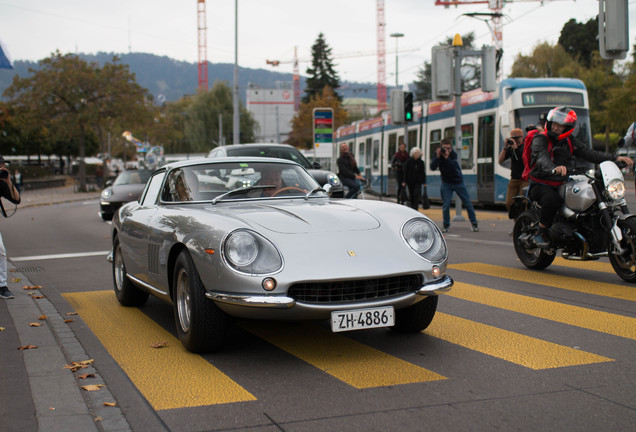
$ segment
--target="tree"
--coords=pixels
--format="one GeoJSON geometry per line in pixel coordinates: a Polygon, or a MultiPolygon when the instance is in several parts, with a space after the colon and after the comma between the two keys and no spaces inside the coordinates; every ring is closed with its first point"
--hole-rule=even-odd
{"type": "Polygon", "coordinates": [[[335,93],[335,89],[340,86],[339,77],[333,66],[333,62],[331,57],[332,53],[332,49],[326,43],[323,33],[320,33],[317,40],[312,47],[312,63],[311,68],[307,68],[306,72],[309,76],[306,81],[305,95],[301,101],[307,103],[316,95],[321,93],[326,86],[330,87],[339,101],[342,101],[342,97],[335,93]]]}
{"type": "Polygon", "coordinates": [[[58,50],[48,58],[41,60],[37,71],[30,69],[31,76],[24,78],[15,76],[12,84],[5,92],[10,104],[14,106],[17,113],[33,120],[34,125],[43,125],[48,128],[51,139],[60,139],[77,146],[80,159],[79,190],[86,190],[86,174],[84,160],[86,153],[87,137],[96,136],[99,126],[106,126],[114,120],[143,122],[153,118],[154,109],[150,103],[150,94],[135,82],[134,74],[129,71],[129,67],[120,63],[117,58],[101,67],[96,63],[87,63],[74,54],[62,55],[58,50]]]}
{"type": "Polygon", "coordinates": [[[321,93],[317,94],[308,103],[302,103],[297,114],[292,119],[292,129],[286,142],[298,148],[305,149],[309,149],[313,148],[313,108],[331,108],[334,110],[333,129],[334,131],[341,126],[347,123],[348,119],[348,112],[343,108],[341,103],[334,91],[327,86],[322,89],[321,93]]]}
{"type": "Polygon", "coordinates": [[[563,27],[558,42],[565,50],[569,54],[580,63],[586,67],[590,67],[593,58],[592,53],[598,50],[598,16],[584,24],[577,23],[575,19],[570,19],[563,27]]]}
{"type": "Polygon", "coordinates": [[[542,42],[534,47],[533,52],[527,56],[520,53],[516,57],[512,67],[510,77],[517,77],[536,78],[543,77],[575,77],[580,70],[581,66],[566,52],[562,45],[557,44],[553,46],[546,42],[542,42]]]}
{"type": "MultiPolygon", "coordinates": [[[[462,77],[462,92],[472,90],[480,87],[481,67],[481,60],[477,57],[468,57],[462,61],[461,71],[462,77]]],[[[431,62],[424,62],[423,67],[419,69],[416,75],[418,79],[414,82],[415,88],[415,99],[420,100],[428,100],[432,99],[432,67],[431,62]]],[[[472,31],[462,36],[463,48],[470,50],[474,50],[474,44],[475,36],[472,31]]],[[[448,37],[443,41],[436,45],[442,47],[451,47],[453,42],[453,37],[448,37]]]]}

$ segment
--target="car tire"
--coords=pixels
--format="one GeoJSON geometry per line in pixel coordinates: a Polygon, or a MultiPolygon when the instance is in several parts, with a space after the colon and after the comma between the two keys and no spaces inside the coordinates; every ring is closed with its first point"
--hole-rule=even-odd
{"type": "Polygon", "coordinates": [[[175,323],[178,337],[186,349],[194,353],[204,353],[219,350],[225,343],[229,327],[229,317],[211,300],[205,298],[205,290],[191,257],[187,250],[182,250],[178,256],[175,263],[173,285],[173,306],[175,323]]]}
{"type": "Polygon", "coordinates": [[[427,328],[430,324],[436,312],[438,301],[438,296],[430,296],[407,308],[401,309],[396,311],[395,324],[392,328],[395,331],[403,333],[410,333],[419,332],[427,328]]]}
{"type": "Polygon", "coordinates": [[[138,307],[144,305],[150,295],[135,286],[128,278],[124,262],[118,237],[115,237],[113,244],[113,255],[112,266],[114,289],[116,297],[120,304],[125,306],[138,307]]]}

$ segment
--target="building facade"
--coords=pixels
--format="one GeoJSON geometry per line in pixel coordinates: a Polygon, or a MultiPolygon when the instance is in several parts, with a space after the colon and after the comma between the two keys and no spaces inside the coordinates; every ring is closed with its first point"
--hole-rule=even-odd
{"type": "Polygon", "coordinates": [[[258,125],[255,135],[255,142],[276,143],[282,143],[287,139],[291,130],[291,122],[294,115],[294,97],[292,89],[292,82],[277,82],[275,88],[261,88],[255,84],[250,84],[247,90],[246,101],[247,110],[252,114],[258,125]]]}

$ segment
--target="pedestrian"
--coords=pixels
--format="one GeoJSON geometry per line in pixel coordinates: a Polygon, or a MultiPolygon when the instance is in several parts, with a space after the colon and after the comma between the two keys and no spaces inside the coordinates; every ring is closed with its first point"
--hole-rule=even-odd
{"type": "Polygon", "coordinates": [[[22,183],[23,185],[22,179],[22,175],[18,169],[15,169],[14,174],[14,178],[15,182],[14,182],[18,190],[18,192],[21,192],[22,190],[22,183]]]}
{"type": "Polygon", "coordinates": [[[424,163],[421,157],[422,154],[420,148],[414,147],[409,151],[410,157],[404,165],[404,178],[402,186],[408,188],[410,200],[410,204],[413,209],[418,210],[421,196],[422,187],[426,185],[426,171],[424,163]]]}
{"type": "Polygon", "coordinates": [[[397,200],[398,204],[404,204],[403,189],[404,191],[404,165],[409,158],[409,154],[406,150],[406,144],[400,143],[398,151],[394,154],[391,163],[391,165],[394,169],[397,186],[397,200]]]}
{"type": "Polygon", "coordinates": [[[622,161],[633,167],[633,161],[625,156],[619,156],[615,158],[613,154],[596,151],[575,138],[572,134],[576,126],[577,118],[575,111],[565,107],[556,107],[548,113],[545,131],[534,135],[531,150],[531,164],[529,197],[541,205],[539,228],[534,240],[537,247],[546,248],[550,244],[548,232],[555,215],[562,204],[562,199],[558,188],[568,180],[568,170],[575,167],[576,159],[580,158],[597,164],[609,160],[622,161]]]}
{"type": "MultiPolygon", "coordinates": [[[[20,194],[11,178],[9,171],[7,170],[4,158],[0,154],[0,196],[17,205],[20,203],[20,194]]],[[[0,297],[6,299],[12,299],[14,296],[7,286],[7,256],[5,247],[3,243],[1,233],[0,234],[0,297]]],[[[6,217],[6,213],[0,201],[0,209],[2,210],[2,214],[6,217]]]]}
{"type": "Polygon", "coordinates": [[[528,185],[528,181],[521,178],[524,170],[523,154],[524,146],[524,141],[523,130],[516,128],[511,131],[511,137],[506,139],[504,147],[499,156],[499,163],[501,164],[509,158],[511,161],[510,166],[511,174],[508,184],[505,205],[507,210],[509,210],[515,196],[521,195],[522,189],[528,185]]]}
{"type": "Polygon", "coordinates": [[[344,143],[341,143],[340,148],[340,155],[337,160],[338,176],[343,185],[347,187],[348,191],[345,198],[354,198],[360,190],[360,186],[357,180],[364,180],[364,178],[360,172],[354,157],[350,152],[348,144],[344,143]]]}
{"type": "Polygon", "coordinates": [[[477,218],[467,190],[463,181],[463,177],[460,166],[457,160],[457,154],[452,148],[451,140],[445,137],[441,142],[441,146],[437,148],[434,156],[431,161],[430,166],[431,170],[435,170],[439,167],[441,179],[440,193],[443,201],[443,228],[442,232],[448,232],[450,225],[450,207],[453,192],[454,191],[466,209],[471,223],[471,230],[475,232],[479,231],[477,218]]]}

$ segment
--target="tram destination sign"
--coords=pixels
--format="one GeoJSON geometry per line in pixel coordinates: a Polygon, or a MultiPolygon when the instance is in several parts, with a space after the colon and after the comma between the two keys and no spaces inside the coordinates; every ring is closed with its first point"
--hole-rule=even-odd
{"type": "Polygon", "coordinates": [[[550,92],[547,91],[543,92],[526,92],[522,93],[522,104],[525,106],[543,105],[560,106],[570,106],[574,107],[577,106],[581,107],[584,106],[584,98],[581,93],[565,92],[550,92]]]}

